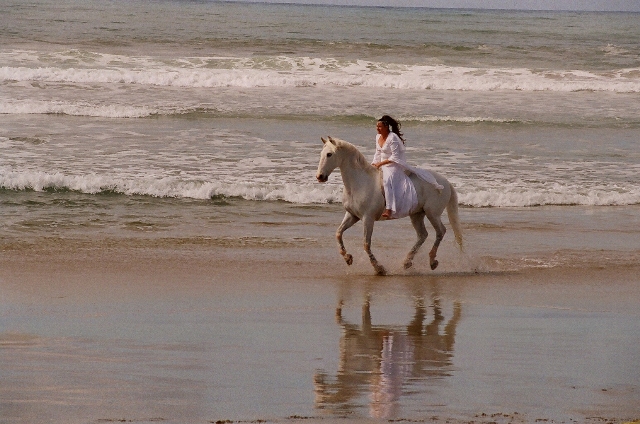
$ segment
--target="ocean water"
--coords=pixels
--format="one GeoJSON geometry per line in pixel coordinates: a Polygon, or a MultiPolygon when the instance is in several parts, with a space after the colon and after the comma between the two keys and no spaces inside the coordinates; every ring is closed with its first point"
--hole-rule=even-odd
{"type": "Polygon", "coordinates": [[[355,143],[369,158],[374,154],[375,120],[385,113],[402,120],[410,163],[443,173],[457,188],[464,215],[489,207],[506,213],[518,209],[535,218],[538,208],[562,206],[567,218],[593,207],[609,207],[633,217],[640,201],[640,14],[628,13],[531,12],[275,5],[208,1],[5,1],[0,6],[0,200],[5,221],[0,228],[5,238],[48,235],[56,227],[117,230],[130,225],[99,214],[115,202],[137,223],[160,207],[155,228],[171,228],[170,217],[195,203],[208,206],[213,216],[231,201],[237,209],[256,202],[277,214],[288,207],[334,207],[341,202],[341,179],[336,172],[324,186],[314,181],[322,136],[331,135],[355,143]]]}

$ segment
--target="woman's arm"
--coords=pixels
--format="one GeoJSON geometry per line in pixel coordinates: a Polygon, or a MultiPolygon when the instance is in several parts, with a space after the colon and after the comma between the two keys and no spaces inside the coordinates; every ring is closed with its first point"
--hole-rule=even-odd
{"type": "Polygon", "coordinates": [[[373,159],[371,163],[374,167],[380,161],[381,157],[381,150],[379,146],[379,144],[380,134],[377,134],[376,137],[375,145],[376,147],[373,159]]]}
{"type": "Polygon", "coordinates": [[[373,163],[371,164],[377,168],[386,165],[394,162],[390,160],[385,160],[377,163],[373,163]]]}
{"type": "Polygon", "coordinates": [[[373,158],[373,159],[371,163],[372,165],[376,166],[376,165],[380,160],[380,158],[381,154],[379,149],[377,147],[373,158]]]}
{"type": "Polygon", "coordinates": [[[389,162],[397,163],[401,164],[405,162],[402,141],[394,133],[392,137],[389,141],[389,146],[391,151],[391,155],[389,158],[389,162]]]}

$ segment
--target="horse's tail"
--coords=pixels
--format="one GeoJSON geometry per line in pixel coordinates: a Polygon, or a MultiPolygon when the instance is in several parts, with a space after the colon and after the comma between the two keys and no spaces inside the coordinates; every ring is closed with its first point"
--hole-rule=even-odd
{"type": "Polygon", "coordinates": [[[453,186],[450,184],[451,191],[451,195],[449,201],[447,205],[447,212],[450,224],[454,232],[456,241],[461,251],[463,251],[463,243],[462,232],[458,212],[458,198],[457,193],[453,186]]]}

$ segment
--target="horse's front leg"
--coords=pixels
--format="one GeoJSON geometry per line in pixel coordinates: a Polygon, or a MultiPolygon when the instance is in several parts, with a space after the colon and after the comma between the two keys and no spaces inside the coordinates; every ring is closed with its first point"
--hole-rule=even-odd
{"type": "Polygon", "coordinates": [[[340,253],[343,257],[348,265],[351,265],[353,262],[353,258],[351,254],[348,254],[344,245],[342,236],[345,231],[359,221],[359,218],[358,218],[349,212],[346,212],[342,222],[338,228],[336,232],[336,237],[338,244],[340,253]]]}
{"type": "Polygon", "coordinates": [[[418,237],[416,242],[408,254],[404,262],[404,268],[409,269],[413,264],[413,260],[417,252],[423,244],[427,238],[428,234],[424,222],[425,212],[421,212],[410,216],[411,221],[414,228],[418,237]]]}
{"type": "Polygon", "coordinates": [[[442,222],[439,216],[435,217],[427,215],[427,217],[434,228],[436,232],[436,238],[433,246],[430,252],[429,251],[430,265],[431,269],[433,270],[437,267],[439,263],[436,259],[437,252],[439,245],[443,238],[446,232],[446,228],[442,222]]]}
{"type": "Polygon", "coordinates": [[[363,219],[364,229],[364,250],[368,255],[371,263],[375,270],[378,275],[386,275],[386,270],[383,266],[379,264],[377,260],[371,251],[371,241],[375,219],[370,217],[366,217],[363,219]]]}

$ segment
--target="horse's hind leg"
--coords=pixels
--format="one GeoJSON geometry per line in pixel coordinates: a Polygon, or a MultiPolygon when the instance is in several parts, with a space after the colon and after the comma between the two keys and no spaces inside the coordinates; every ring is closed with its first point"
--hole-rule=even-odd
{"type": "Polygon", "coordinates": [[[375,219],[371,218],[366,218],[366,216],[363,220],[364,228],[364,250],[368,255],[371,263],[375,270],[378,275],[385,275],[386,271],[384,267],[377,262],[377,260],[371,251],[371,241],[375,219]]]}
{"type": "Polygon", "coordinates": [[[433,216],[427,215],[427,217],[434,228],[436,232],[436,238],[433,246],[430,252],[429,251],[430,266],[433,271],[438,265],[438,261],[434,258],[436,258],[437,252],[439,245],[443,238],[446,232],[446,228],[442,222],[440,216],[433,216]]]}
{"type": "Polygon", "coordinates": [[[413,264],[413,260],[417,252],[423,244],[427,238],[428,233],[424,224],[424,220],[425,214],[422,212],[410,216],[411,221],[414,228],[418,237],[416,242],[410,251],[407,255],[404,264],[404,268],[409,269],[413,264]]]}
{"type": "Polygon", "coordinates": [[[353,259],[352,254],[348,254],[344,245],[342,235],[345,231],[359,221],[359,218],[353,215],[349,212],[346,212],[342,222],[338,228],[336,232],[336,237],[338,244],[340,253],[343,257],[348,265],[352,265],[353,259]]]}

